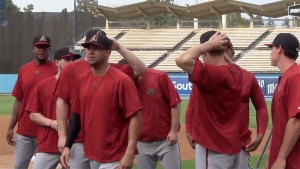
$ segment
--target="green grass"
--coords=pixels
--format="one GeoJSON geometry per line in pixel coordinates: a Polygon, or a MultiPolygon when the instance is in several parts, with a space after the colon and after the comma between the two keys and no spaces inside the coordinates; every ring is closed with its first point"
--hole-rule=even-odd
{"type": "Polygon", "coordinates": [[[9,115],[11,114],[14,101],[14,97],[10,96],[2,95],[0,95],[0,115],[9,115]]]}
{"type": "MultiPolygon", "coordinates": [[[[194,169],[195,167],[195,160],[182,160],[181,163],[181,168],[184,169],[194,169]]],[[[163,169],[163,167],[158,163],[156,167],[156,169],[163,169]]],[[[133,169],[138,169],[137,165],[135,164],[133,167],[133,169]]]]}
{"type": "MultiPolygon", "coordinates": [[[[14,97],[10,96],[8,96],[0,95],[0,115],[10,115],[12,110],[14,99],[14,97]]],[[[188,102],[188,99],[184,99],[183,101],[182,99],[181,108],[180,121],[183,125],[185,122],[185,114],[188,102]]],[[[256,128],[256,121],[255,110],[252,104],[250,106],[250,122],[249,126],[252,128],[256,128]]],[[[181,165],[182,167],[182,169],[191,169],[195,168],[195,161],[193,160],[183,160],[181,165]]],[[[250,161],[250,166],[253,168],[257,162],[258,156],[251,156],[250,161]]],[[[270,114],[271,106],[271,101],[267,101],[268,111],[269,109],[269,116],[270,114]]],[[[157,169],[162,169],[161,165],[159,163],[156,168],[157,169]]],[[[271,123],[269,122],[268,128],[271,128],[271,123]]],[[[133,168],[133,169],[137,169],[137,168],[136,164],[133,168]]],[[[269,117],[269,121],[271,121],[271,116],[270,116],[269,117]]]]}

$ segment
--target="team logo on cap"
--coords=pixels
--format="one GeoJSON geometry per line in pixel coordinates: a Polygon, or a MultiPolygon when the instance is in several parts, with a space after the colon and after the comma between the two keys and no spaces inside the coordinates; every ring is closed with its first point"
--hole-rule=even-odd
{"type": "Polygon", "coordinates": [[[150,88],[145,92],[149,95],[152,96],[156,94],[156,89],[154,88],[150,88]]]}
{"type": "Polygon", "coordinates": [[[69,48],[69,53],[72,53],[73,52],[72,48],[69,48]]]}
{"type": "Polygon", "coordinates": [[[98,34],[94,35],[90,40],[90,41],[95,42],[97,42],[98,36],[98,34]]]}
{"type": "Polygon", "coordinates": [[[97,31],[96,35],[102,35],[101,31],[97,31]]]}
{"type": "Polygon", "coordinates": [[[39,41],[46,41],[46,36],[43,35],[43,37],[42,35],[39,41]]]}

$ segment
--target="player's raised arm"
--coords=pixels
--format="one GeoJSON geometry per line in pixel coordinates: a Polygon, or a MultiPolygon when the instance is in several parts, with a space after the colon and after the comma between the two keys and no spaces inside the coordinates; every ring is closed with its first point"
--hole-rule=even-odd
{"type": "Polygon", "coordinates": [[[223,49],[225,44],[228,43],[227,36],[224,34],[220,34],[220,32],[216,32],[208,41],[202,44],[199,44],[189,49],[182,53],[178,56],[175,59],[177,66],[181,68],[185,71],[190,74],[192,73],[194,66],[196,58],[197,59],[203,54],[208,51],[210,51],[214,49],[218,50],[223,49]]]}
{"type": "Polygon", "coordinates": [[[132,52],[125,47],[120,44],[120,43],[113,39],[111,39],[112,41],[112,50],[114,50],[120,53],[128,63],[133,69],[134,71],[135,77],[138,77],[142,75],[147,69],[146,65],[143,62],[140,58],[139,58],[132,52]]]}

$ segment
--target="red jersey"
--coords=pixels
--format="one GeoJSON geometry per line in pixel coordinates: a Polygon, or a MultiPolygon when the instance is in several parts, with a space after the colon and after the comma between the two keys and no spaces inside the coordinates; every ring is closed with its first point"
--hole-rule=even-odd
{"type": "Polygon", "coordinates": [[[242,73],[240,68],[236,64],[231,64],[218,66],[210,64],[204,64],[200,61],[196,60],[193,72],[188,79],[197,86],[199,90],[199,100],[195,102],[201,107],[198,113],[194,115],[197,120],[193,133],[193,139],[199,144],[210,150],[224,154],[236,154],[240,152],[240,138],[238,130],[239,128],[239,119],[240,103],[242,87],[242,73]]]}
{"type": "Polygon", "coordinates": [[[71,98],[74,93],[72,92],[76,91],[73,89],[76,87],[76,83],[79,76],[81,74],[86,71],[90,69],[90,66],[86,60],[82,59],[75,62],[68,64],[62,71],[60,75],[59,79],[55,93],[55,95],[61,98],[66,102],[71,104],[71,98]]]}
{"type": "Polygon", "coordinates": [[[186,132],[192,134],[193,128],[196,126],[192,124],[196,121],[196,120],[194,116],[194,112],[195,113],[199,112],[199,104],[195,103],[196,102],[199,100],[198,95],[199,97],[199,92],[197,86],[193,84],[192,89],[186,111],[185,123],[186,127],[186,132]]]}
{"type": "Polygon", "coordinates": [[[133,82],[128,76],[112,66],[111,65],[103,76],[94,76],[91,70],[81,75],[78,84],[77,92],[79,96],[76,103],[72,105],[74,112],[80,113],[81,123],[81,129],[83,133],[83,139],[85,154],[87,158],[101,162],[112,162],[121,160],[126,151],[128,140],[128,133],[130,118],[132,116],[142,108],[138,96],[137,91],[133,82]]]}
{"type": "Polygon", "coordinates": [[[36,137],[37,133],[37,128],[36,124],[31,121],[29,115],[25,110],[26,106],[30,102],[32,93],[33,93],[34,89],[39,82],[52,76],[56,74],[57,72],[57,67],[53,62],[49,61],[48,61],[44,64],[38,64],[34,61],[32,61],[22,66],[18,74],[18,77],[16,83],[12,92],[12,94],[17,100],[22,102],[20,108],[18,112],[18,126],[17,133],[26,136],[36,137]]]}
{"type": "MultiPolygon", "coordinates": [[[[55,95],[63,99],[65,102],[70,104],[70,106],[73,99],[72,99],[75,94],[74,94],[77,81],[78,81],[78,77],[84,72],[90,69],[90,66],[86,60],[82,59],[72,63],[68,64],[62,71],[59,78],[55,92],[55,95]]],[[[82,135],[81,130],[75,141],[76,142],[82,142],[82,135]]],[[[69,116],[70,118],[70,114],[69,112],[69,116]]]]}
{"type": "Polygon", "coordinates": [[[153,69],[149,69],[143,74],[142,79],[140,79],[137,84],[137,88],[140,100],[143,106],[143,108],[141,112],[143,121],[142,129],[140,139],[142,141],[146,141],[146,142],[163,140],[167,138],[167,136],[171,129],[171,122],[172,118],[171,113],[171,108],[177,105],[181,100],[173,84],[168,76],[165,72],[153,69]]]}
{"type": "MultiPolygon", "coordinates": [[[[74,92],[75,92],[74,88],[76,87],[76,84],[80,75],[87,71],[91,68],[87,61],[83,59],[78,61],[77,61],[68,65],[63,69],[59,78],[59,80],[55,93],[55,95],[63,99],[63,100],[71,105],[70,107],[72,107],[72,101],[73,103],[75,99],[76,100],[74,92]]],[[[123,72],[127,74],[129,76],[134,79],[134,72],[132,68],[128,65],[110,64],[113,66],[119,69],[123,72]]],[[[80,132],[77,137],[78,138],[74,141],[77,142],[82,142],[82,137],[80,132]]]]}
{"type": "MultiPolygon", "coordinates": [[[[300,97],[299,93],[300,89],[300,67],[295,63],[287,69],[279,79],[279,81],[274,93],[272,101],[272,121],[273,125],[271,147],[270,149],[269,164],[268,166],[270,169],[276,160],[281,146],[283,141],[284,136],[287,123],[290,118],[294,118],[300,114],[300,97]]],[[[300,137],[297,141],[286,160],[286,169],[299,169],[300,163],[299,158],[300,160],[300,137]]]]}
{"type": "MultiPolygon", "coordinates": [[[[53,95],[53,93],[57,84],[57,80],[54,76],[40,82],[33,93],[31,102],[27,105],[26,109],[30,114],[30,112],[43,114],[41,115],[52,120],[56,120],[56,106],[57,96],[53,95]]],[[[38,126],[37,139],[38,147],[37,151],[39,152],[54,153],[59,153],[59,151],[57,146],[58,138],[58,132],[50,127],[40,126],[38,126]]]]}
{"type": "Polygon", "coordinates": [[[257,133],[257,134],[261,133],[264,134],[266,130],[268,122],[268,112],[266,103],[261,89],[256,79],[254,74],[244,69],[242,69],[243,77],[243,85],[240,112],[240,133],[242,146],[243,148],[248,144],[251,142],[251,132],[249,129],[249,98],[250,98],[256,110],[257,133]]]}

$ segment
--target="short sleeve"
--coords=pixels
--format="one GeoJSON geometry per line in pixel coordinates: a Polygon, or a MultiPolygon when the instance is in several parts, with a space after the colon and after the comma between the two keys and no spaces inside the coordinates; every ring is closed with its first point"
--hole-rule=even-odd
{"type": "Polygon", "coordinates": [[[123,77],[118,86],[118,96],[119,107],[123,110],[123,114],[125,117],[129,117],[133,115],[137,112],[142,109],[142,108],[138,95],[137,90],[132,80],[131,81],[129,77],[123,77]]]}
{"type": "Polygon", "coordinates": [[[169,104],[172,108],[173,107],[177,104],[181,102],[180,96],[179,95],[176,89],[168,75],[164,72],[162,76],[160,77],[162,78],[161,85],[162,90],[164,97],[166,97],[169,102],[169,104]]]}
{"type": "Polygon", "coordinates": [[[288,99],[287,103],[287,107],[289,118],[293,118],[300,114],[300,94],[299,96],[300,91],[300,74],[294,76],[288,80],[287,96],[286,96],[288,99]]]}
{"type": "MultiPolygon", "coordinates": [[[[58,97],[62,98],[65,102],[69,102],[71,98],[71,85],[72,81],[71,80],[73,75],[74,75],[72,71],[73,70],[73,66],[71,65],[67,65],[62,71],[58,80],[57,87],[56,85],[55,95],[58,97]]],[[[74,80],[73,83],[75,83],[74,80]]]]}
{"type": "Polygon", "coordinates": [[[23,96],[22,83],[22,75],[23,74],[19,73],[17,79],[17,80],[13,89],[12,94],[18,101],[22,101],[23,100],[23,96]]]}
{"type": "Polygon", "coordinates": [[[42,111],[41,106],[42,106],[39,101],[40,99],[40,95],[39,91],[40,89],[40,85],[37,85],[34,89],[32,94],[31,97],[31,101],[29,102],[28,103],[25,109],[26,111],[30,113],[31,112],[37,113],[41,113],[42,115],[42,111]]]}

